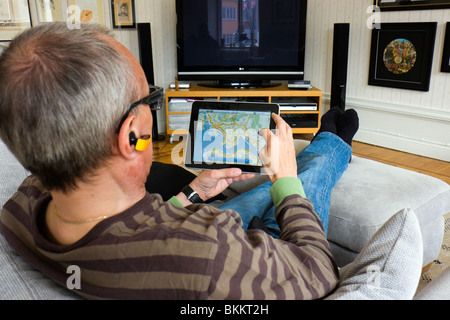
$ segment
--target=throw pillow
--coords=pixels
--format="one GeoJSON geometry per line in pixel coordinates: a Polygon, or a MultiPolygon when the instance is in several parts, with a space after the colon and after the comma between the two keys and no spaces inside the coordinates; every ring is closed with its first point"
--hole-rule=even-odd
{"type": "Polygon", "coordinates": [[[327,300],[411,300],[415,295],[421,274],[423,259],[423,243],[419,223],[415,214],[412,210],[402,210],[384,224],[359,254],[355,261],[340,270],[341,282],[333,294],[327,297],[327,300]]]}
{"type": "Polygon", "coordinates": [[[10,247],[2,235],[0,233],[0,300],[77,300],[81,298],[74,293],[56,283],[47,277],[24,260],[10,247]]]}

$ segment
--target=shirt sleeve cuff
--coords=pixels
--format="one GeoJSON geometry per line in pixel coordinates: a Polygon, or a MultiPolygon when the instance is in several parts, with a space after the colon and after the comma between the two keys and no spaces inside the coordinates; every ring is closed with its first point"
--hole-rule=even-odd
{"type": "Polygon", "coordinates": [[[178,199],[174,196],[167,201],[168,202],[176,206],[180,207],[184,207],[178,199]]]}
{"type": "Polygon", "coordinates": [[[287,197],[291,195],[298,194],[304,198],[306,198],[302,183],[298,178],[290,177],[284,177],[286,178],[281,178],[276,181],[273,185],[270,190],[270,194],[275,206],[279,206],[283,201],[287,197]]]}

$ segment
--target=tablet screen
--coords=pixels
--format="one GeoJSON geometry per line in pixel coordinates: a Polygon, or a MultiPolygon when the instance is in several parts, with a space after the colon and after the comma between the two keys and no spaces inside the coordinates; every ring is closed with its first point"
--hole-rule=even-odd
{"type": "Polygon", "coordinates": [[[262,165],[261,161],[259,157],[259,153],[266,144],[265,140],[259,133],[260,129],[269,128],[273,129],[273,121],[271,117],[272,112],[277,112],[277,108],[272,105],[252,104],[241,103],[237,105],[232,103],[225,103],[219,108],[217,104],[208,103],[198,107],[192,114],[195,119],[191,119],[191,138],[193,142],[193,146],[191,146],[191,166],[203,168],[216,168],[239,167],[248,172],[259,172],[262,165]]]}
{"type": "Polygon", "coordinates": [[[260,151],[265,145],[265,141],[263,137],[258,134],[261,129],[270,127],[271,113],[269,112],[229,110],[214,110],[200,109],[198,117],[193,158],[194,162],[203,162],[207,164],[229,164],[261,166],[261,162],[258,155],[260,151]]]}

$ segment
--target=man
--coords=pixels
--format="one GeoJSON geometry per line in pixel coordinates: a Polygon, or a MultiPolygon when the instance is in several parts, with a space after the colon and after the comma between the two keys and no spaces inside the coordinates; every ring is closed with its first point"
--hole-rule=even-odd
{"type": "MultiPolygon", "coordinates": [[[[280,235],[273,237],[260,230],[245,230],[249,212],[219,209],[203,204],[193,204],[182,191],[167,202],[163,202],[160,196],[148,194],[144,187],[152,162],[151,136],[152,128],[151,110],[145,102],[149,92],[147,81],[139,64],[129,51],[98,26],[84,26],[79,30],[68,30],[66,25],[57,23],[34,27],[16,38],[0,59],[0,136],[21,163],[32,173],[2,210],[0,230],[13,248],[38,269],[62,285],[66,286],[68,266],[75,265],[81,269],[81,289],[74,291],[84,297],[95,299],[319,299],[330,293],[338,283],[338,273],[321,222],[309,200],[305,199],[302,183],[297,176],[297,166],[291,129],[279,116],[273,116],[278,128],[277,136],[265,129],[261,134],[266,138],[268,147],[260,156],[265,157],[278,145],[280,157],[273,157],[268,169],[271,185],[268,210],[255,213],[265,221],[277,218],[280,235]],[[279,171],[271,170],[279,160],[279,171]]],[[[334,112],[327,132],[322,132],[305,152],[307,163],[311,164],[332,154],[340,157],[339,166],[323,163],[325,175],[330,174],[332,180],[338,180],[351,156],[351,147],[339,137],[347,128],[339,129],[340,120],[345,122],[344,115],[334,112]]],[[[235,169],[203,172],[188,185],[204,201],[216,196],[233,182],[253,177],[235,169]]],[[[250,201],[244,197],[226,204],[242,211],[241,203],[250,201]]],[[[330,192],[333,185],[327,184],[323,192],[330,192]]],[[[269,191],[258,195],[269,200],[269,191]]]]}

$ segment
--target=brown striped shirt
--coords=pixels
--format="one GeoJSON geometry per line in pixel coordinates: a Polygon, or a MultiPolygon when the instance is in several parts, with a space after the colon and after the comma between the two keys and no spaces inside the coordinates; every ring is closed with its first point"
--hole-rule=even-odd
{"type": "Polygon", "coordinates": [[[282,232],[280,241],[259,230],[244,231],[239,214],[229,210],[225,211],[206,205],[193,205],[186,208],[181,208],[162,200],[160,196],[148,194],[131,208],[98,224],[82,239],[70,246],[59,246],[47,240],[44,235],[45,211],[51,197],[36,178],[32,176],[26,179],[12,199],[5,204],[1,217],[0,230],[13,248],[40,271],[64,286],[71,275],[67,270],[68,266],[75,265],[81,269],[81,290],[73,290],[84,297],[92,299],[297,299],[317,299],[325,296],[337,286],[338,272],[321,224],[309,201],[298,195],[288,196],[276,209],[276,216],[282,232]]]}

